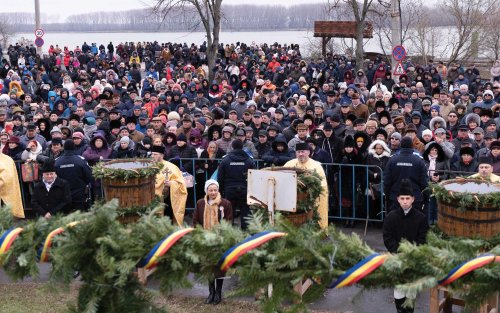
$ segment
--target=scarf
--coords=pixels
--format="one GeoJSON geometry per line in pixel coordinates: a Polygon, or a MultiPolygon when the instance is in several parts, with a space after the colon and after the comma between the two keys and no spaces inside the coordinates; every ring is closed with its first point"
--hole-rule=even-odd
{"type": "MultiPolygon", "coordinates": [[[[221,202],[221,195],[222,194],[218,193],[216,199],[210,202],[212,203],[210,205],[209,202],[208,195],[205,196],[205,203],[203,219],[203,228],[207,230],[211,230],[213,226],[219,224],[218,214],[220,202],[221,202]]],[[[221,218],[223,218],[223,209],[224,208],[220,207],[221,211],[221,218]]]]}
{"type": "Polygon", "coordinates": [[[428,174],[429,176],[433,176],[434,172],[436,168],[436,162],[437,156],[435,157],[433,157],[429,155],[429,161],[428,174]]]}

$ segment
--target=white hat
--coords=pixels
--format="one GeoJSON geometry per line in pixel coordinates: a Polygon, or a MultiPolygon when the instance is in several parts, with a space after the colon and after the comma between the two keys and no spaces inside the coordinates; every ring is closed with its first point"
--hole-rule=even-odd
{"type": "Polygon", "coordinates": [[[488,95],[492,96],[493,98],[494,96],[494,95],[492,91],[490,90],[486,90],[485,92],[484,90],[483,96],[488,95]]]}
{"type": "Polygon", "coordinates": [[[211,185],[216,185],[218,189],[219,188],[219,184],[216,180],[212,179],[210,179],[205,182],[204,189],[205,193],[207,193],[208,187],[211,185]]]}

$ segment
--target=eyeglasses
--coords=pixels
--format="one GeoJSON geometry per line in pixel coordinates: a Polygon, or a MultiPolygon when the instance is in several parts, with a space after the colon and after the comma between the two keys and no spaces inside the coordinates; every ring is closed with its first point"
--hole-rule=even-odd
{"type": "Polygon", "coordinates": [[[80,140],[82,139],[78,137],[74,137],[71,139],[76,140],[80,140]]]}
{"type": "Polygon", "coordinates": [[[389,138],[392,140],[400,140],[397,138],[389,138]]]}

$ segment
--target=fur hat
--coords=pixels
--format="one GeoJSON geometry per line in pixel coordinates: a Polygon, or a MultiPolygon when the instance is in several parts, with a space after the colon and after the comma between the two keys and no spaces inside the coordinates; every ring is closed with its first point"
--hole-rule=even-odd
{"type": "Polygon", "coordinates": [[[492,158],[488,156],[482,156],[478,158],[478,165],[485,164],[493,165],[494,163],[492,158]]]}
{"type": "Polygon", "coordinates": [[[346,147],[350,147],[355,148],[356,146],[356,144],[353,137],[349,135],[345,137],[344,144],[344,148],[346,147]]]}
{"type": "Polygon", "coordinates": [[[309,148],[308,144],[304,142],[305,143],[300,142],[296,144],[295,151],[309,150],[309,148]]]}
{"type": "Polygon", "coordinates": [[[413,186],[410,180],[408,179],[402,179],[400,183],[400,187],[397,195],[400,196],[414,196],[413,191],[413,186]]]}
{"type": "Polygon", "coordinates": [[[155,145],[151,146],[151,152],[155,152],[157,153],[164,154],[165,152],[165,147],[163,146],[158,146],[155,145]]]}
{"type": "Polygon", "coordinates": [[[216,185],[218,189],[219,188],[219,184],[216,180],[212,179],[210,179],[205,182],[204,189],[204,190],[206,194],[210,185],[216,185]]]}
{"type": "Polygon", "coordinates": [[[465,154],[469,154],[467,155],[473,156],[475,155],[474,150],[472,147],[462,147],[460,150],[460,156],[464,155],[465,154]]]}
{"type": "Polygon", "coordinates": [[[54,161],[49,160],[49,161],[43,163],[41,167],[41,172],[44,173],[55,172],[55,166],[54,161]]]}

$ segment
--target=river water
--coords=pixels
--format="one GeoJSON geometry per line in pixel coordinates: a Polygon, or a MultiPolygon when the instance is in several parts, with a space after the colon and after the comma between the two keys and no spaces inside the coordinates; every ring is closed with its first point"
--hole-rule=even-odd
{"type": "MultiPolygon", "coordinates": [[[[149,41],[187,43],[189,46],[191,43],[200,44],[207,39],[204,32],[101,32],[47,32],[43,37],[45,43],[42,49],[45,53],[51,45],[67,46],[73,50],[77,45],[81,47],[84,42],[102,44],[106,45],[111,41],[115,44],[128,41],[136,42],[149,41]]],[[[271,44],[276,42],[281,44],[288,43],[286,44],[294,43],[300,45],[303,56],[310,56],[311,52],[321,53],[321,38],[313,38],[313,31],[309,30],[291,30],[289,31],[260,31],[240,32],[222,31],[220,34],[220,43],[229,43],[244,42],[248,44],[254,42],[258,44],[264,43],[271,44]]],[[[453,35],[454,31],[450,28],[443,27],[437,28],[440,34],[439,38],[434,45],[434,55],[438,57],[448,57],[450,54],[449,46],[446,45],[446,37],[453,35]]],[[[337,50],[336,53],[345,54],[343,47],[355,47],[355,40],[347,39],[343,40],[336,38],[332,40],[337,50]]],[[[382,53],[378,40],[374,33],[374,38],[365,40],[364,48],[365,52],[371,52],[382,53]]],[[[24,38],[34,42],[35,38],[34,33],[19,33],[14,37],[14,41],[24,38]]],[[[408,40],[404,45],[409,55],[419,54],[417,49],[408,40]]],[[[392,51],[391,47],[386,45],[386,53],[390,54],[392,51]]]]}
{"type": "MultiPolygon", "coordinates": [[[[170,42],[193,43],[200,44],[207,39],[204,32],[151,32],[137,33],[133,32],[115,33],[101,32],[103,33],[87,32],[47,32],[43,37],[45,43],[42,50],[46,52],[51,45],[67,46],[73,49],[79,44],[80,48],[82,44],[85,40],[88,44],[94,42],[98,44],[102,43],[106,46],[111,40],[115,45],[121,42],[134,41],[132,42],[147,41],[170,42]]],[[[315,41],[320,51],[319,39],[313,37],[313,31],[297,30],[299,31],[275,31],[253,32],[232,32],[224,31],[220,33],[220,42],[225,43],[229,43],[244,42],[248,44],[254,42],[259,44],[264,43],[272,44],[276,42],[282,44],[286,43],[288,44],[293,43],[298,44],[302,47],[311,46],[311,41],[315,41]]],[[[380,52],[377,43],[373,39],[368,41],[365,47],[365,51],[374,52],[380,52]]],[[[30,40],[35,40],[34,33],[17,33],[13,41],[16,41],[23,37],[30,40]]],[[[302,53],[307,53],[306,49],[301,49],[302,53]]],[[[350,38],[346,43],[351,44],[350,38]]]]}

